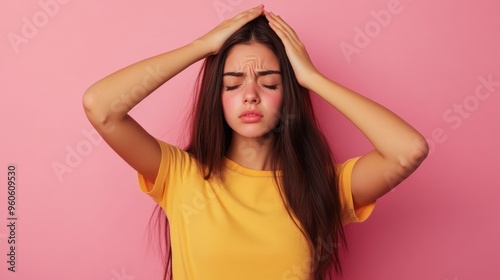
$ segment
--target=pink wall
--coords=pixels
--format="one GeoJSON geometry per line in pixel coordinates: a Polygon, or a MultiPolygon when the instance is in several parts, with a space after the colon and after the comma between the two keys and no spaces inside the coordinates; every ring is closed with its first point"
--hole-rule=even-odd
{"type": "MultiPolygon", "coordinates": [[[[35,0],[29,1],[9,1],[3,4],[1,20],[1,110],[0,167],[2,186],[0,194],[0,279],[90,279],[127,280],[159,279],[159,266],[155,256],[146,246],[145,228],[154,203],[138,191],[135,173],[95,134],[82,109],[81,97],[86,88],[105,75],[135,61],[188,43],[224,18],[261,2],[251,0],[125,1],[105,1],[35,0]],[[7,168],[11,163],[16,165],[16,273],[8,272],[9,235],[7,205],[7,168]]],[[[266,2],[267,7],[283,16],[298,32],[320,70],[336,81],[379,102],[399,114],[422,132],[431,143],[431,155],[412,177],[379,201],[371,218],[366,223],[349,226],[350,256],[345,261],[345,279],[436,279],[440,280],[499,279],[500,237],[500,173],[498,167],[500,134],[498,128],[500,98],[499,5],[497,1],[413,1],[409,0],[343,1],[280,1],[266,2]]],[[[173,143],[178,142],[197,67],[190,67],[132,111],[132,115],[153,135],[173,143]]],[[[322,101],[315,99],[317,111],[339,159],[355,156],[368,150],[368,143],[357,130],[322,101]]]]}

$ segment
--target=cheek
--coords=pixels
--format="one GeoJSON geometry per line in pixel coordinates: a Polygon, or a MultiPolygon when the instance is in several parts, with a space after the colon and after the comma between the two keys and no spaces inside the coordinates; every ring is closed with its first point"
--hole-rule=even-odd
{"type": "Polygon", "coordinates": [[[234,108],[233,104],[234,102],[234,96],[229,95],[225,94],[222,94],[221,98],[222,100],[222,105],[224,114],[227,118],[227,114],[231,112],[231,108],[234,108]]]}
{"type": "Polygon", "coordinates": [[[275,112],[279,115],[281,111],[282,106],[282,102],[283,98],[281,93],[278,93],[280,94],[270,96],[268,99],[268,104],[269,108],[275,112]]]}

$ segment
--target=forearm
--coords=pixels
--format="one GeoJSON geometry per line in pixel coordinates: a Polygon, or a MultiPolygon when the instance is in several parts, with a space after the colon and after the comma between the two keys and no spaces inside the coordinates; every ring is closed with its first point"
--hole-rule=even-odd
{"type": "Polygon", "coordinates": [[[90,121],[95,124],[104,123],[116,119],[121,119],[135,106],[160,86],[192,64],[210,54],[203,45],[196,41],[178,49],[146,59],[126,67],[106,77],[92,85],[85,93],[83,99],[84,108],[90,121]]]}
{"type": "Polygon", "coordinates": [[[404,161],[417,154],[426,154],[428,148],[424,138],[419,132],[398,116],[386,108],[371,100],[336,83],[319,74],[312,77],[309,89],[315,92],[339,111],[353,123],[368,139],[379,153],[386,159],[400,164],[404,161]]]}

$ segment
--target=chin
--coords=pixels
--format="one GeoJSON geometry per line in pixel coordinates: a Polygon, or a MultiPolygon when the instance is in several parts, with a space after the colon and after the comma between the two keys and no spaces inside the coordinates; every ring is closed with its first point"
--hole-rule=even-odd
{"type": "Polygon", "coordinates": [[[272,132],[269,130],[247,130],[243,131],[233,131],[233,133],[237,134],[241,137],[246,138],[267,138],[272,135],[272,132]]]}

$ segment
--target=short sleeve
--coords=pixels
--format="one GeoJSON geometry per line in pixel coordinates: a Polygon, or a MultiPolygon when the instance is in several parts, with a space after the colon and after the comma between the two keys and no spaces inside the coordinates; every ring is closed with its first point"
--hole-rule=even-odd
{"type": "Polygon", "coordinates": [[[138,173],[138,179],[140,190],[151,197],[152,199],[166,210],[167,201],[172,201],[176,194],[176,186],[181,179],[179,175],[181,172],[183,163],[185,162],[185,158],[188,157],[186,152],[178,148],[163,141],[157,139],[161,149],[161,160],[157,176],[154,182],[148,181],[142,174],[138,173]]]}
{"type": "Polygon", "coordinates": [[[369,204],[358,208],[354,208],[351,186],[352,173],[354,166],[360,157],[355,157],[357,158],[352,158],[346,161],[339,166],[337,171],[338,177],[338,184],[343,206],[342,215],[343,224],[362,222],[366,220],[371,214],[375,206],[375,202],[369,204]]]}

